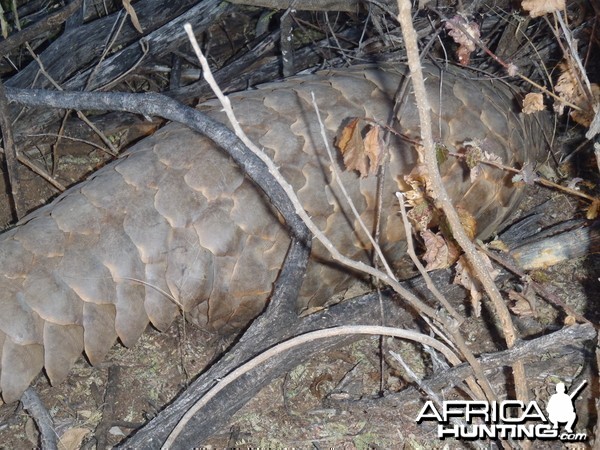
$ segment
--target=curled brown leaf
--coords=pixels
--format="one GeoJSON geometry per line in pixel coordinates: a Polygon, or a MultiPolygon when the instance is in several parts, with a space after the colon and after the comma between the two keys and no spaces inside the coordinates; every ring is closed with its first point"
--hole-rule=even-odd
{"type": "Polygon", "coordinates": [[[343,157],[345,168],[350,171],[354,170],[358,171],[361,177],[365,177],[376,174],[379,167],[382,161],[384,150],[383,140],[381,136],[381,128],[377,125],[372,126],[368,125],[361,119],[357,118],[353,118],[343,129],[337,142],[337,146],[343,157]]]}
{"type": "Polygon", "coordinates": [[[426,251],[422,257],[427,264],[425,268],[428,271],[450,267],[458,259],[460,252],[454,243],[447,241],[441,233],[434,233],[430,230],[425,230],[421,233],[426,251]]]}

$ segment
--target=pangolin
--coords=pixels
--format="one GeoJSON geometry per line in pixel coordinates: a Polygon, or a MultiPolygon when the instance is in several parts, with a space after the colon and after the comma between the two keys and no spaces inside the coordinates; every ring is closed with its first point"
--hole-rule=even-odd
{"type": "MultiPolygon", "coordinates": [[[[0,237],[0,388],[7,403],[16,400],[43,368],[52,383],[60,383],[83,351],[93,365],[101,361],[117,340],[130,347],[150,324],[162,331],[182,312],[207,329],[223,333],[234,331],[251,321],[265,306],[290,242],[289,233],[267,199],[211,140],[172,122],[45,206],[33,212],[0,237]]],[[[382,250],[393,265],[405,251],[405,236],[394,193],[407,187],[404,178],[415,166],[419,127],[415,103],[409,86],[401,103],[395,100],[407,67],[384,65],[321,71],[230,95],[237,117],[250,138],[275,160],[285,178],[293,185],[307,213],[345,255],[368,263],[370,248],[337,185],[332,182],[332,168],[322,140],[310,95],[314,92],[331,144],[352,118],[367,118],[373,123],[390,124],[405,137],[391,135],[382,194],[383,208],[379,226],[382,250]]],[[[425,71],[432,107],[435,139],[453,151],[474,142],[509,166],[519,167],[540,157],[543,139],[536,121],[519,113],[511,90],[501,82],[470,79],[458,69],[443,70],[427,65],[425,71]]],[[[487,166],[473,182],[463,161],[450,157],[440,167],[452,200],[476,217],[478,237],[487,238],[507,217],[521,198],[522,188],[511,181],[512,174],[487,166]]],[[[322,246],[315,243],[298,303],[300,308],[322,305],[335,294],[342,292],[359,276],[334,264],[322,246]]],[[[373,228],[377,199],[377,176],[361,177],[338,162],[341,179],[367,227],[373,228]]],[[[220,105],[212,101],[199,106],[211,116],[225,121],[220,105]]]]}

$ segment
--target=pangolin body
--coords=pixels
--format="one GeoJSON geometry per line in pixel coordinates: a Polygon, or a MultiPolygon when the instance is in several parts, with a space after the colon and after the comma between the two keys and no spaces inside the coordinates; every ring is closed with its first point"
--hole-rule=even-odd
{"type": "MultiPolygon", "coordinates": [[[[210,141],[178,124],[169,124],[49,204],[24,218],[17,226],[0,236],[0,388],[5,401],[15,401],[43,367],[53,384],[61,381],[84,351],[92,364],[100,362],[117,339],[130,347],[150,323],[163,331],[182,310],[208,329],[224,333],[244,326],[263,309],[288,247],[290,236],[265,198],[221,150],[210,141]]],[[[332,174],[310,98],[313,91],[331,140],[352,117],[368,118],[385,124],[395,115],[394,127],[409,138],[418,139],[418,118],[411,94],[394,113],[394,97],[406,68],[362,66],[298,77],[230,96],[237,118],[252,140],[273,157],[286,179],[293,185],[307,212],[342,252],[353,258],[368,261],[369,249],[366,238],[354,232],[357,224],[337,186],[331,183],[332,174]]],[[[532,120],[516,113],[510,91],[500,83],[469,80],[460,71],[426,68],[436,139],[453,149],[468,141],[477,141],[508,165],[517,166],[538,157],[541,138],[532,120]]],[[[489,236],[516,206],[522,190],[511,183],[511,175],[489,167],[472,183],[464,163],[450,157],[440,166],[448,189],[455,202],[470,211],[477,220],[479,237],[489,236]]],[[[403,178],[414,166],[417,156],[410,141],[392,137],[383,195],[383,212],[380,224],[382,247],[392,263],[404,252],[404,236],[394,192],[404,187],[403,178]]],[[[332,264],[322,246],[315,244],[299,301],[301,307],[321,305],[348,286],[354,275],[332,264]]],[[[373,228],[377,177],[360,178],[355,172],[344,171],[341,178],[367,226],[373,228]]],[[[219,104],[210,101],[200,107],[214,117],[224,120],[219,104]]]]}

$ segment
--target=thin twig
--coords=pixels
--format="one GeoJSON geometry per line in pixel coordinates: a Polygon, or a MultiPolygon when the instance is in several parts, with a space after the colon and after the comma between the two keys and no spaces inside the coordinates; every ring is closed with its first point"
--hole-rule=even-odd
{"type": "Polygon", "coordinates": [[[89,75],[85,85],[84,90],[89,90],[89,88],[96,76],[100,68],[108,53],[114,44],[122,29],[125,23],[128,16],[128,14],[126,11],[119,24],[119,18],[121,15],[122,9],[117,15],[114,22],[107,39],[108,42],[105,43],[103,51],[98,61],[93,69],[89,75]]]}
{"type": "Polygon", "coordinates": [[[99,91],[100,89],[107,90],[116,85],[131,73],[139,66],[149,53],[149,45],[147,41],[143,38],[139,40],[140,46],[142,50],[142,54],[134,64],[128,69],[113,80],[106,83],[98,88],[99,91]]]}
{"type": "MultiPolygon", "coordinates": [[[[19,162],[28,168],[33,172],[41,177],[54,187],[60,192],[67,190],[65,186],[50,175],[47,171],[40,167],[35,163],[22,154],[18,153],[17,158],[19,162]]],[[[4,153],[4,150],[0,148],[0,152],[4,153]]]]}
{"type": "Polygon", "coordinates": [[[426,335],[413,331],[381,326],[342,326],[310,332],[285,341],[265,351],[239,367],[223,378],[209,391],[184,415],[163,444],[162,449],[170,449],[189,420],[195,415],[197,411],[205,405],[227,386],[251,370],[263,364],[270,359],[301,345],[310,343],[316,340],[342,336],[359,334],[370,335],[385,335],[410,340],[433,347],[441,353],[454,365],[460,364],[460,360],[448,347],[436,340],[426,335]]]}
{"type": "MultiPolygon", "coordinates": [[[[508,64],[492,52],[480,39],[473,36],[471,34],[464,26],[457,21],[452,21],[452,25],[459,29],[466,37],[485,52],[497,62],[506,70],[510,72],[518,68],[516,66],[508,64]]],[[[522,74],[517,69],[513,74],[549,96],[553,97],[556,100],[578,111],[582,110],[580,107],[562,98],[551,91],[522,74]]],[[[434,9],[431,10],[437,13],[445,22],[450,20],[440,12],[434,9]]]]}
{"type": "MultiPolygon", "coordinates": [[[[532,181],[542,186],[557,189],[565,192],[571,195],[585,199],[591,202],[600,202],[600,198],[589,195],[577,190],[555,183],[540,176],[535,176],[532,181]]],[[[524,171],[490,160],[479,160],[478,163],[480,163],[516,174],[520,174],[524,171]]],[[[461,159],[465,159],[467,155],[451,152],[447,155],[461,159]]]]}
{"type": "Polygon", "coordinates": [[[265,175],[267,169],[262,161],[253,153],[243,145],[233,132],[219,122],[196,109],[188,107],[162,94],[148,93],[141,94],[92,92],[74,92],[20,89],[6,87],[9,101],[28,106],[42,106],[63,109],[104,110],[129,112],[146,116],[155,116],[182,123],[212,140],[225,149],[231,158],[236,162],[255,184],[267,194],[271,202],[283,216],[292,235],[306,241],[310,239],[308,230],[298,217],[281,186],[265,175]]]}
{"type": "MultiPolygon", "coordinates": [[[[426,91],[421,66],[416,33],[412,24],[411,13],[411,5],[409,0],[398,0],[399,13],[398,18],[400,22],[407,52],[408,60],[420,123],[420,131],[424,149],[423,157],[431,187],[450,225],[454,238],[464,251],[470,264],[492,302],[500,320],[508,347],[512,347],[516,343],[517,335],[508,310],[499,291],[487,270],[485,262],[467,235],[461,224],[460,219],[454,207],[443,183],[439,170],[433,137],[429,102],[426,91]]],[[[513,370],[519,400],[526,401],[528,397],[524,369],[522,363],[515,363],[513,370]]],[[[487,384],[487,388],[491,389],[491,385],[487,384]]]]}
{"type": "Polygon", "coordinates": [[[56,133],[39,133],[35,134],[28,134],[27,137],[57,137],[62,136],[62,139],[75,142],[81,143],[89,146],[106,153],[112,156],[114,156],[110,150],[92,141],[85,139],[77,138],[72,136],[64,135],[60,135],[56,133]]]}
{"type": "Polygon", "coordinates": [[[369,240],[379,259],[384,266],[387,274],[392,278],[396,278],[389,264],[380,247],[373,237],[357,210],[344,185],[341,180],[338,168],[331,149],[323,121],[322,120],[313,91],[311,92],[311,96],[313,107],[315,111],[320,128],[320,132],[330,161],[333,174],[333,178],[335,182],[340,189],[360,227],[369,240]]]}
{"type": "MultiPolygon", "coordinates": [[[[114,156],[118,156],[118,151],[102,131],[97,128],[81,111],[77,111],[77,116],[93,131],[94,131],[103,142],[110,150],[110,153],[114,156]]],[[[40,71],[53,86],[59,91],[63,91],[63,89],[53,78],[46,70],[44,64],[27,42],[26,46],[29,52],[34,59],[37,63],[40,71]]],[[[60,139],[57,139],[57,145],[58,143],[60,139]]]]}
{"type": "MultiPolygon", "coordinates": [[[[579,84],[580,82],[586,87],[580,86],[582,92],[584,92],[590,103],[593,103],[594,99],[592,92],[592,88],[588,77],[582,62],[580,58],[571,32],[566,25],[562,16],[562,12],[558,12],[554,11],[554,16],[560,25],[564,37],[569,47],[569,55],[576,65],[578,70],[573,71],[578,75],[576,78],[579,84]]],[[[560,40],[557,34],[557,40],[560,45],[560,40]]]]}

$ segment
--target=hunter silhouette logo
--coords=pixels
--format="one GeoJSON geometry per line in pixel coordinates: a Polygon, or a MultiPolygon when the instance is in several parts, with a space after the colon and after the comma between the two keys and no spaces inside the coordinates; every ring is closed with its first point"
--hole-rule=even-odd
{"type": "Polygon", "coordinates": [[[581,385],[570,394],[566,393],[565,383],[560,382],[556,384],[556,393],[550,397],[547,406],[548,418],[553,425],[553,429],[558,429],[560,423],[566,423],[565,431],[569,433],[573,433],[573,426],[577,418],[577,417],[573,403],[573,399],[585,385],[588,382],[584,381],[581,385]]]}
{"type": "Polygon", "coordinates": [[[437,422],[437,436],[441,439],[451,438],[468,440],[485,439],[508,439],[521,440],[525,439],[558,440],[568,442],[583,441],[587,439],[587,433],[575,433],[573,429],[577,416],[573,400],[587,383],[586,380],[567,395],[565,384],[560,382],[555,385],[555,393],[550,396],[544,413],[543,407],[536,401],[525,402],[517,400],[506,400],[499,402],[452,400],[443,401],[441,405],[437,405],[432,401],[427,401],[416,418],[416,422],[431,421],[437,422]],[[562,430],[559,424],[565,424],[562,430]]]}

